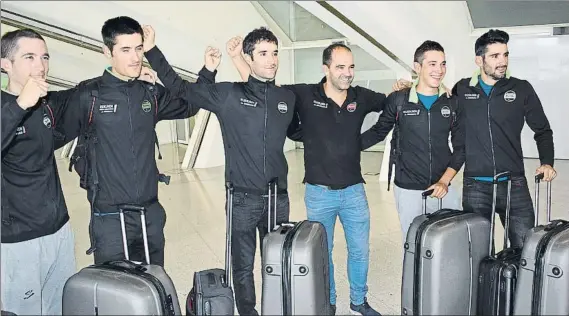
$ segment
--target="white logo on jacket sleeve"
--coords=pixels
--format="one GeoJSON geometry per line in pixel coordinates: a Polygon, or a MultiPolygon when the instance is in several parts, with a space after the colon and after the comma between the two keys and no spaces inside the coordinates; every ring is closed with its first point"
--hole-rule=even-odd
{"type": "Polygon", "coordinates": [[[287,113],[288,109],[288,107],[287,103],[283,102],[279,102],[277,107],[279,112],[285,114],[283,113],[287,113]]]}
{"type": "Polygon", "coordinates": [[[467,93],[463,96],[465,96],[465,99],[470,100],[474,100],[479,99],[480,95],[475,93],[467,93]]]}
{"type": "Polygon", "coordinates": [[[511,90],[508,90],[504,95],[504,100],[507,102],[511,102],[515,101],[516,97],[516,95],[515,91],[511,90]]]}

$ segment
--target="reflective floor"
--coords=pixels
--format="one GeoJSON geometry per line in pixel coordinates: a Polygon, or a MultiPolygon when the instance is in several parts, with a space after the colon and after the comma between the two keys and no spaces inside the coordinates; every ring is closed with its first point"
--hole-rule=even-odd
{"type": "MultiPolygon", "coordinates": [[[[225,194],[224,189],[224,167],[184,171],[178,169],[186,148],[171,146],[160,146],[164,157],[159,163],[159,170],[172,176],[170,186],[160,184],[160,200],[167,212],[166,234],[166,270],[174,281],[182,306],[191,287],[194,272],[205,269],[223,267],[225,222],[224,217],[225,194]]],[[[392,191],[386,191],[386,184],[378,182],[382,153],[366,153],[362,153],[362,172],[367,183],[366,190],[371,210],[370,265],[368,281],[369,290],[368,302],[382,314],[399,314],[402,255],[402,246],[400,229],[392,191]]],[[[89,208],[85,192],[79,188],[77,175],[67,171],[68,163],[66,159],[58,158],[58,165],[76,239],[76,249],[78,269],[92,263],[92,257],[84,254],[89,245],[88,232],[89,208]]],[[[338,220],[334,251],[335,273],[337,292],[337,315],[349,315],[349,287],[346,269],[347,250],[341,225],[338,220]]],[[[287,152],[289,167],[289,189],[292,221],[305,219],[304,188],[302,181],[304,170],[302,150],[287,152]]],[[[569,198],[567,194],[569,187],[569,161],[556,161],[556,168],[559,174],[553,185],[553,217],[569,219],[569,198]]],[[[257,251],[255,270],[257,293],[257,309],[260,313],[261,286],[260,277],[260,257],[257,251]]],[[[533,179],[532,175],[539,162],[528,158],[526,165],[529,180],[533,179]]],[[[501,241],[503,237],[502,229],[498,226],[496,240],[501,241]]],[[[545,219],[545,211],[539,216],[545,219]]],[[[533,194],[533,183],[529,187],[533,194]]],[[[459,186],[461,181],[455,181],[459,186]]]]}

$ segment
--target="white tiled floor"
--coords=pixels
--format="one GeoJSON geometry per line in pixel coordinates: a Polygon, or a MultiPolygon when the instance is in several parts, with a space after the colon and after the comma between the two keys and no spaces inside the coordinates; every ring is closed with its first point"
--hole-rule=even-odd
{"type": "MultiPolygon", "coordinates": [[[[160,146],[165,159],[158,162],[160,170],[172,176],[170,186],[160,184],[160,200],[167,212],[166,235],[166,270],[174,281],[182,306],[191,287],[193,272],[216,267],[223,267],[225,222],[224,215],[225,194],[224,190],[223,167],[186,171],[182,171],[178,168],[186,148],[171,146],[160,146]]],[[[382,153],[362,153],[362,172],[367,183],[366,188],[371,211],[371,258],[368,281],[369,285],[368,301],[382,314],[399,314],[402,253],[401,236],[392,191],[388,192],[385,183],[378,183],[378,175],[382,157],[382,153]]],[[[79,188],[77,174],[67,172],[68,160],[59,158],[58,165],[76,239],[76,248],[78,269],[92,263],[92,257],[84,255],[89,243],[87,231],[89,216],[89,208],[85,192],[79,188]]],[[[302,149],[286,153],[289,164],[289,188],[291,211],[291,221],[305,219],[304,187],[301,183],[304,171],[303,156],[302,149]]],[[[338,222],[334,251],[338,305],[337,315],[349,314],[349,289],[346,270],[346,245],[341,226],[338,222]]],[[[569,218],[569,210],[566,206],[569,199],[564,193],[569,187],[569,161],[558,161],[555,166],[559,174],[553,186],[553,216],[560,218],[569,218]]],[[[260,311],[260,276],[258,270],[260,262],[257,254],[256,270],[257,300],[257,310],[260,311]]],[[[525,161],[529,180],[539,161],[533,159],[525,161]]],[[[496,240],[501,240],[502,231],[500,226],[497,231],[496,240]]],[[[529,188],[533,191],[533,184],[529,188]]]]}

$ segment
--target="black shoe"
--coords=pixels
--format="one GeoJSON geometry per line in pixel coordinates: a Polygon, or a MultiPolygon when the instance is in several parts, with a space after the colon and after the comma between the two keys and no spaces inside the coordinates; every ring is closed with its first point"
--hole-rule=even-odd
{"type": "Polygon", "coordinates": [[[355,305],[351,302],[350,305],[351,314],[356,315],[366,315],[381,316],[381,314],[374,309],[368,304],[367,299],[368,298],[364,298],[364,303],[363,303],[359,305],[355,305]]]}
{"type": "Polygon", "coordinates": [[[329,314],[333,316],[336,315],[336,305],[331,305],[331,314],[329,314]]]}

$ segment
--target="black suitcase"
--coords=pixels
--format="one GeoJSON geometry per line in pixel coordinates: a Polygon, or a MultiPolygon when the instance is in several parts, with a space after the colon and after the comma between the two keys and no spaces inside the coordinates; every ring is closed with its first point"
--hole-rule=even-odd
{"type": "Polygon", "coordinates": [[[234,315],[234,297],[231,282],[231,241],[233,198],[233,186],[228,182],[226,185],[227,197],[226,203],[227,207],[226,214],[226,238],[225,261],[225,269],[212,269],[201,271],[194,273],[193,287],[187,296],[186,305],[186,309],[187,315],[234,315]]]}
{"type": "Polygon", "coordinates": [[[520,259],[521,260],[522,248],[513,248],[509,247],[508,234],[510,215],[510,206],[511,176],[509,172],[505,172],[494,176],[493,187],[494,185],[491,224],[491,234],[489,247],[490,255],[483,260],[480,265],[477,306],[477,315],[513,315],[513,305],[520,259]],[[495,255],[494,247],[495,218],[497,194],[498,178],[507,177],[507,202],[505,220],[504,249],[495,255]]]}

